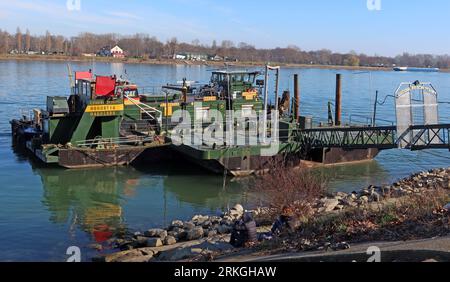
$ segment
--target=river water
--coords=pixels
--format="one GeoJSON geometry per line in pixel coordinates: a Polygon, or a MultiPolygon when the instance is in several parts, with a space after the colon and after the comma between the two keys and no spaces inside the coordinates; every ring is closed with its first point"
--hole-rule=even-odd
{"type": "MultiPolygon", "coordinates": [[[[30,62],[0,61],[0,243],[0,261],[63,261],[67,258],[66,251],[69,246],[81,247],[83,261],[87,261],[97,253],[88,245],[106,239],[112,230],[142,230],[149,227],[163,226],[175,219],[187,219],[196,214],[214,214],[238,202],[246,203],[249,199],[247,181],[227,180],[224,188],[222,176],[212,175],[190,164],[161,164],[156,167],[127,167],[87,170],[66,170],[54,167],[46,167],[22,154],[12,151],[9,119],[21,117],[21,109],[44,108],[47,95],[69,95],[69,84],[66,64],[57,62],[30,62]]],[[[312,115],[316,121],[327,119],[327,102],[333,99],[335,88],[335,73],[343,74],[343,121],[361,120],[360,116],[371,116],[375,90],[379,90],[380,101],[387,95],[392,95],[400,82],[420,80],[433,83],[438,92],[440,101],[450,101],[450,73],[405,73],[378,71],[364,72],[340,70],[298,69],[290,68],[281,70],[281,89],[292,89],[292,74],[300,73],[301,87],[301,114],[312,115]]],[[[330,181],[330,189],[350,191],[362,188],[370,184],[386,184],[420,170],[450,166],[450,153],[446,150],[414,152],[399,150],[383,151],[374,161],[356,164],[331,167],[319,169],[330,181]]],[[[147,91],[152,91],[162,84],[179,81],[185,77],[193,81],[208,82],[211,69],[206,66],[169,66],[92,63],[71,63],[72,70],[86,70],[91,68],[97,74],[108,75],[112,74],[125,75],[147,91]]],[[[384,120],[379,123],[384,124],[395,121],[394,102],[392,98],[387,98],[386,103],[378,107],[377,116],[384,120]]],[[[440,104],[440,122],[450,122],[450,104],[440,104]]]]}

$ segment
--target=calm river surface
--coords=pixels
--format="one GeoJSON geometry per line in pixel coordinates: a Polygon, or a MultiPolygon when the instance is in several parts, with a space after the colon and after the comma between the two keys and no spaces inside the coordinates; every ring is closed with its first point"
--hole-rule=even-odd
{"type": "MultiPolygon", "coordinates": [[[[245,203],[248,199],[246,181],[228,181],[224,190],[222,177],[210,174],[190,164],[162,164],[158,167],[137,168],[129,167],[88,170],[68,170],[45,167],[12,150],[9,120],[20,116],[20,109],[45,108],[46,95],[69,95],[69,85],[66,63],[52,62],[30,62],[0,61],[0,243],[0,261],[65,261],[68,246],[80,246],[83,260],[89,260],[96,252],[87,246],[107,236],[110,229],[142,230],[154,226],[162,226],[174,219],[187,219],[198,213],[213,214],[239,202],[245,203]]],[[[440,101],[450,101],[450,73],[423,73],[367,72],[308,69],[282,69],[281,90],[291,88],[292,74],[299,73],[301,77],[301,114],[314,116],[315,120],[325,120],[327,116],[327,101],[334,99],[335,75],[339,71],[343,76],[343,115],[345,120],[356,119],[356,115],[371,116],[375,90],[380,90],[380,99],[394,92],[400,82],[419,80],[432,83],[438,91],[440,101]]],[[[420,170],[450,166],[450,154],[447,150],[415,152],[392,150],[383,152],[372,162],[321,169],[330,178],[332,190],[351,191],[372,184],[388,183],[420,170]]],[[[210,75],[210,68],[206,66],[166,66],[87,63],[71,63],[73,70],[85,70],[92,68],[96,74],[124,74],[148,91],[159,85],[179,81],[184,77],[195,81],[207,82],[210,75]]],[[[385,120],[395,121],[393,98],[388,98],[386,104],[378,108],[378,116],[385,120]]],[[[450,104],[441,104],[440,109],[441,122],[450,122],[450,104]]]]}

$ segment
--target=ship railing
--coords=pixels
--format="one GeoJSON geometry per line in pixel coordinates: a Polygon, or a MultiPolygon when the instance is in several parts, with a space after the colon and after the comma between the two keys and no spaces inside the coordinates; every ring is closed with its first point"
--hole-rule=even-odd
{"type": "Polygon", "coordinates": [[[364,125],[370,127],[376,126],[379,125],[388,125],[393,126],[395,123],[392,121],[384,119],[378,118],[377,117],[374,123],[373,117],[370,117],[362,115],[356,114],[351,114],[349,118],[349,126],[359,126],[364,125]]]}
{"type": "Polygon", "coordinates": [[[351,114],[349,118],[349,125],[355,125],[362,126],[360,125],[369,126],[373,125],[373,118],[367,116],[355,114],[351,114]]]}
{"type": "Polygon", "coordinates": [[[340,127],[316,128],[301,130],[295,132],[295,140],[307,147],[312,148],[338,147],[341,148],[357,149],[361,148],[365,149],[369,148],[390,149],[397,147],[396,136],[396,126],[391,126],[369,127],[365,126],[363,127],[340,127]]]}
{"type": "Polygon", "coordinates": [[[153,120],[159,120],[153,115],[156,113],[157,113],[161,116],[162,116],[162,112],[157,109],[139,101],[135,100],[127,95],[124,95],[125,99],[126,98],[136,106],[142,111],[146,114],[153,120]]]}
{"type": "Polygon", "coordinates": [[[130,137],[126,137],[104,138],[98,138],[79,141],[76,142],[76,145],[80,147],[94,147],[108,145],[134,145],[141,144],[149,142],[151,142],[154,140],[152,136],[128,136],[130,137]]]}
{"type": "Polygon", "coordinates": [[[34,119],[33,118],[33,111],[29,109],[27,109],[21,108],[20,110],[19,108],[20,117],[23,118],[30,120],[34,119]]]}

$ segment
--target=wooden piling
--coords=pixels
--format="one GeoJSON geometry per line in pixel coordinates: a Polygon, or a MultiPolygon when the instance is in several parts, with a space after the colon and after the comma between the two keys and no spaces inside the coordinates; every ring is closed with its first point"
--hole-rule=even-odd
{"type": "Polygon", "coordinates": [[[297,122],[299,122],[300,112],[299,108],[300,104],[300,100],[299,85],[299,79],[298,74],[294,74],[294,117],[297,122]]]}
{"type": "Polygon", "coordinates": [[[336,89],[335,108],[335,124],[336,126],[340,126],[342,122],[341,117],[341,101],[342,95],[341,97],[342,92],[341,79],[341,74],[336,74],[336,89]]]}

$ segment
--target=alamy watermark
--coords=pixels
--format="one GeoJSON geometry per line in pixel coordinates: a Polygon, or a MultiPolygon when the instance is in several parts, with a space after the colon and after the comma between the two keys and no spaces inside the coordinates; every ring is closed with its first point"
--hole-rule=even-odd
{"type": "Polygon", "coordinates": [[[367,0],[367,9],[371,11],[381,11],[382,6],[381,4],[381,0],[367,0]]]}
{"type": "MultiPolygon", "coordinates": [[[[371,246],[366,250],[366,254],[369,256],[367,260],[367,263],[371,263],[375,262],[376,263],[380,263],[381,261],[381,250],[379,247],[375,246],[371,246]]],[[[351,261],[354,262],[358,262],[355,260],[351,261]]]]}
{"type": "Polygon", "coordinates": [[[170,132],[171,139],[173,144],[178,146],[182,145],[195,146],[206,146],[214,148],[236,146],[261,146],[261,156],[273,156],[277,154],[279,150],[279,112],[274,110],[267,116],[264,111],[257,112],[252,109],[232,110],[228,110],[224,113],[218,110],[207,107],[203,107],[202,103],[195,103],[193,117],[192,113],[186,110],[175,110],[171,117],[171,123],[177,125],[170,132]]]}
{"type": "Polygon", "coordinates": [[[70,246],[66,251],[66,255],[68,255],[69,256],[66,261],[67,262],[81,262],[81,251],[79,247],[75,246],[70,246]]]}
{"type": "Polygon", "coordinates": [[[372,246],[368,248],[366,254],[370,256],[367,262],[381,262],[381,252],[380,248],[375,246],[372,246]]]}

